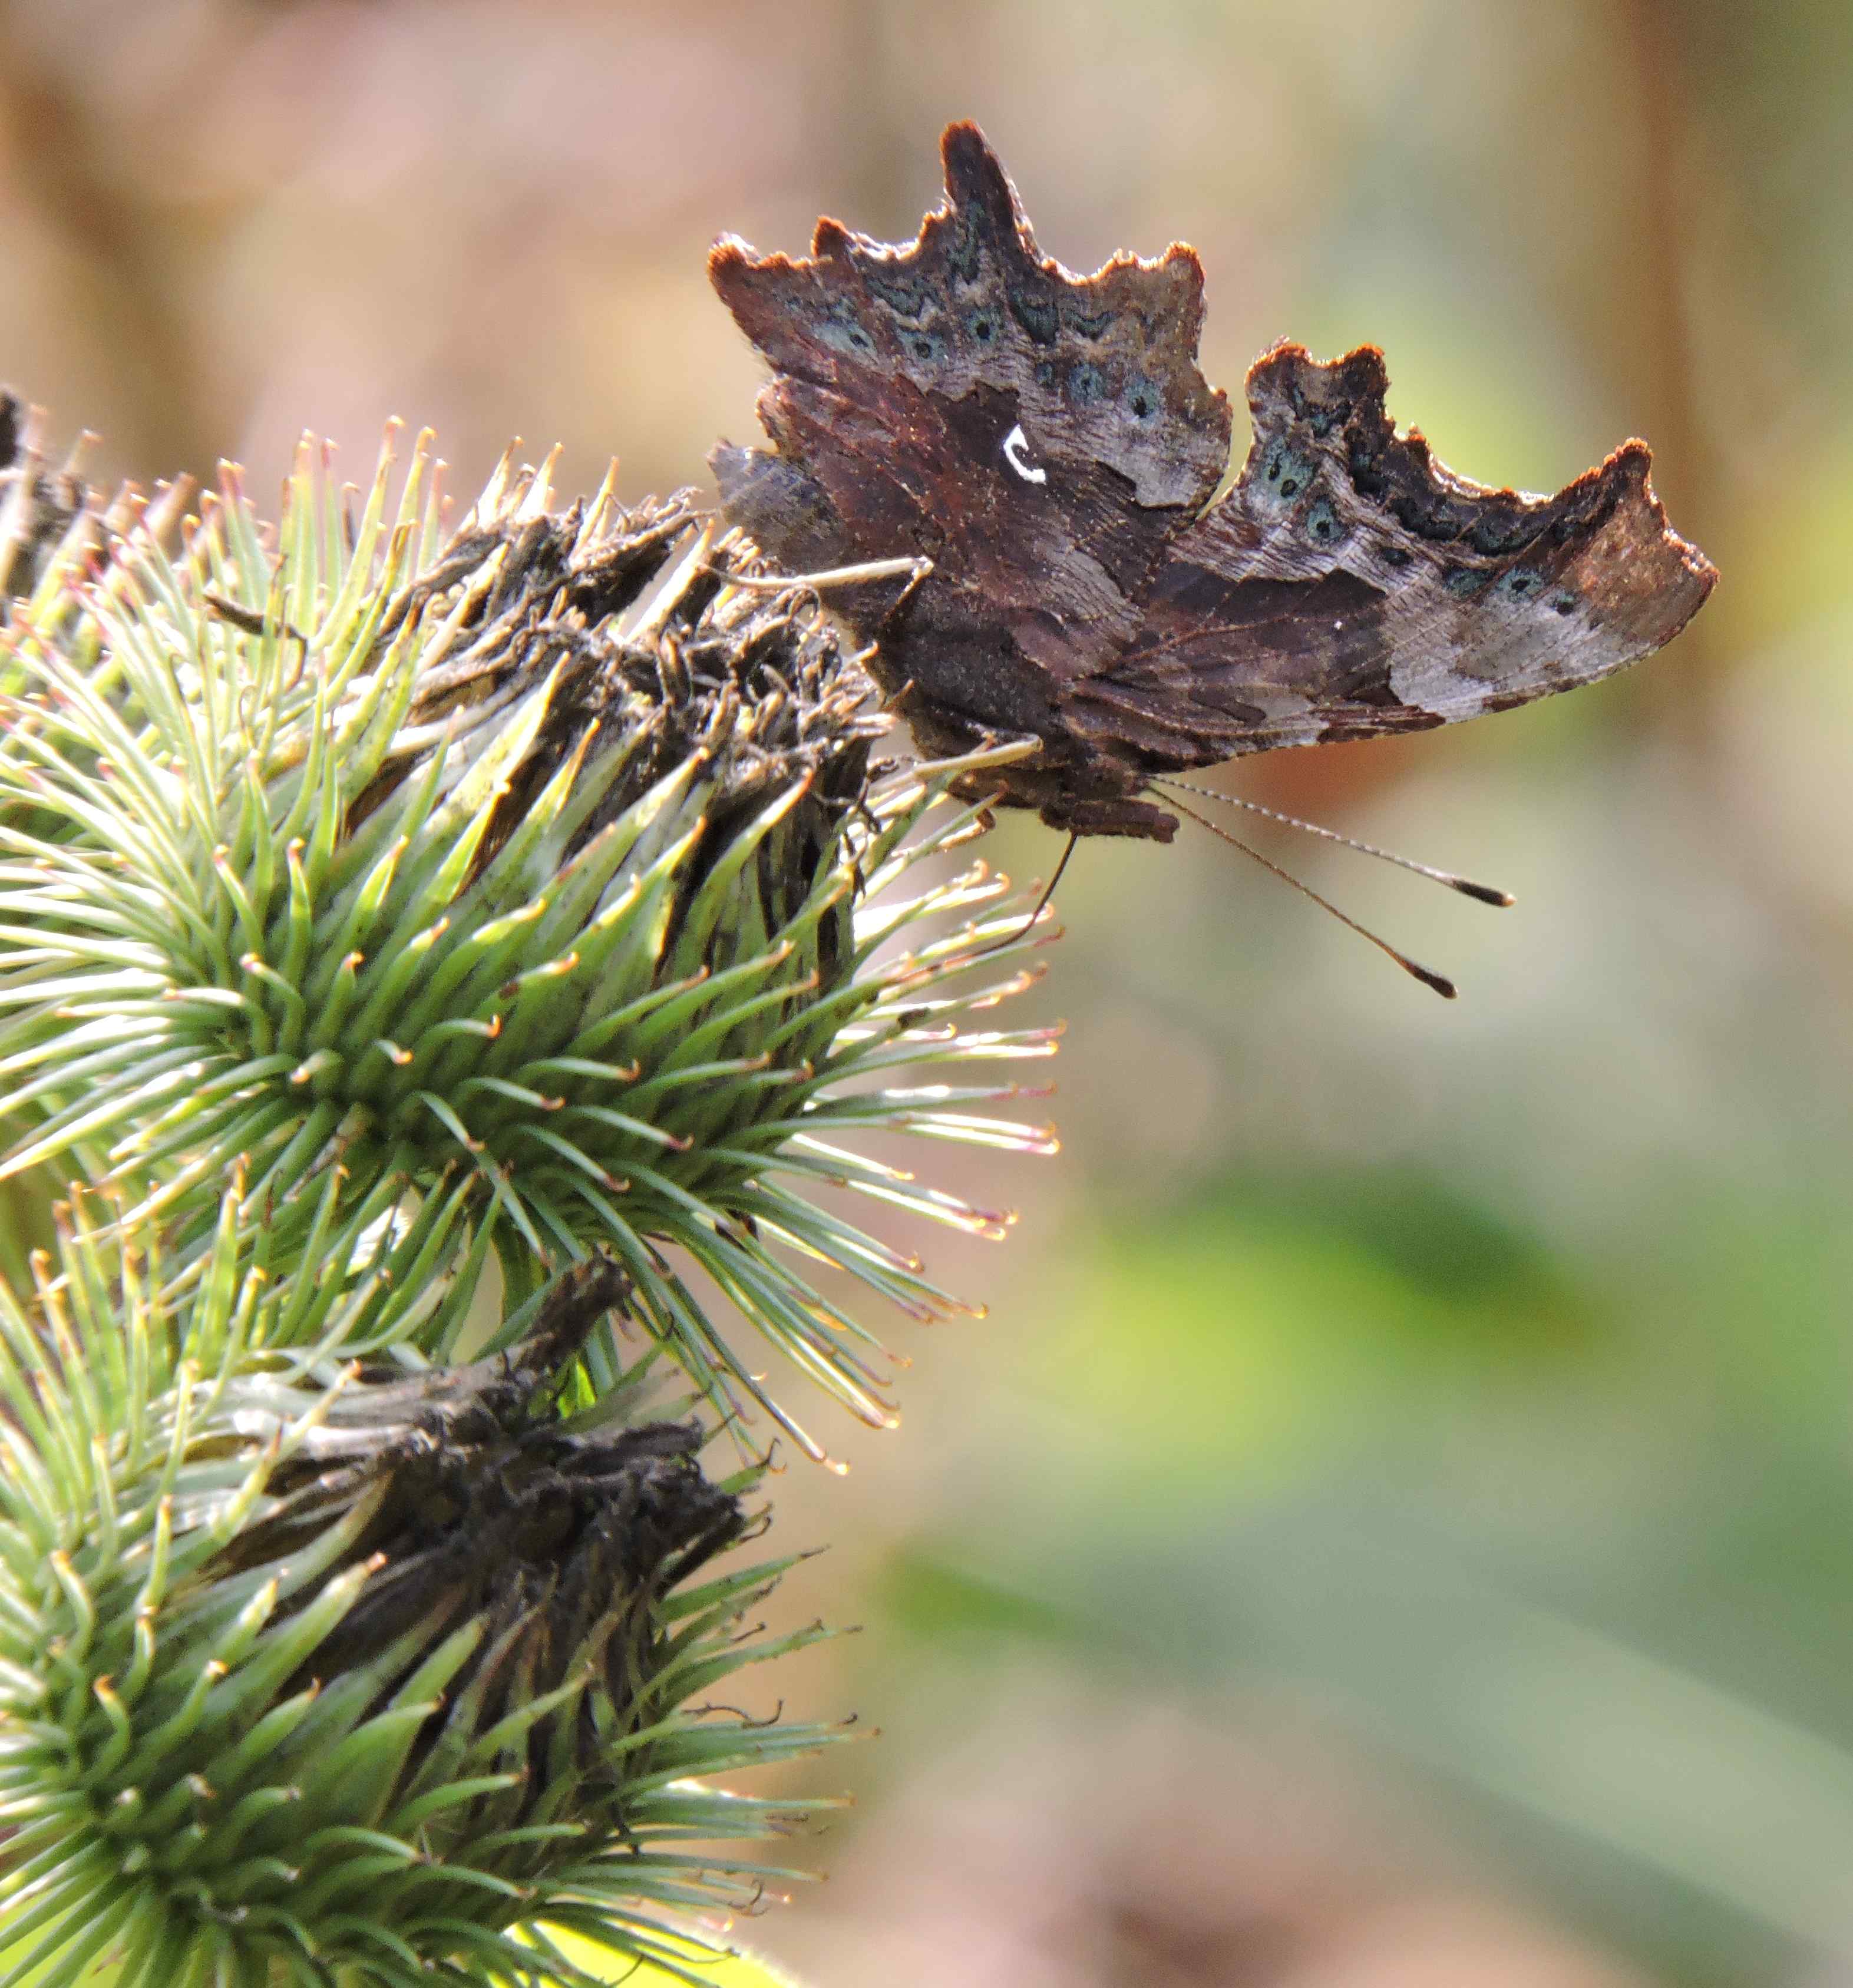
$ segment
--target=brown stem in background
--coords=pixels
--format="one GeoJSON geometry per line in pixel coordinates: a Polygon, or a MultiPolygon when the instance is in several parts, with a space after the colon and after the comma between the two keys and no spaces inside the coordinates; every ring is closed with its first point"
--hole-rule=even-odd
{"type": "Polygon", "coordinates": [[[159,161],[137,161],[137,171],[114,173],[96,113],[66,76],[12,39],[0,49],[0,121],[15,134],[10,157],[26,198],[79,259],[102,326],[97,343],[127,381],[113,411],[133,421],[134,432],[110,437],[119,458],[158,467],[164,474],[205,471],[237,429],[226,408],[223,380],[208,381],[185,290],[194,272],[191,259],[177,252],[172,207],[138,196],[137,181],[158,178],[159,161]]]}
{"type": "MultiPolygon", "coordinates": [[[[1681,52],[1682,29],[1677,8],[1665,0],[1619,0],[1613,14],[1636,115],[1639,151],[1635,169],[1633,315],[1638,330],[1631,345],[1645,374],[1633,384],[1655,451],[1654,482],[1680,532],[1715,555],[1723,516],[1717,467],[1701,414],[1689,292],[1692,228],[1689,184],[1698,148],[1690,90],[1681,52]]],[[[1695,673],[1709,680],[1719,657],[1702,616],[1680,639],[1681,670],[1654,675],[1648,695],[1679,698],[1683,708],[1697,708],[1691,694],[1695,673]]]]}

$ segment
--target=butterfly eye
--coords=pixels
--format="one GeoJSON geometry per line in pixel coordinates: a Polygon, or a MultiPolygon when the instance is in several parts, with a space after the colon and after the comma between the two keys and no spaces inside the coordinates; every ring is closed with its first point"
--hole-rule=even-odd
{"type": "Polygon", "coordinates": [[[1506,583],[1508,590],[1514,597],[1523,598],[1529,595],[1540,583],[1540,576],[1529,569],[1519,568],[1514,570],[1507,577],[1506,583]]]}
{"type": "Polygon", "coordinates": [[[1158,390],[1151,381],[1141,377],[1136,377],[1128,383],[1125,395],[1126,406],[1134,419],[1143,421],[1153,419],[1160,411],[1161,401],[1158,390]]]}
{"type": "Polygon", "coordinates": [[[994,341],[997,328],[994,320],[990,316],[980,314],[970,321],[970,328],[972,336],[980,344],[987,345],[994,341]]]}
{"type": "Polygon", "coordinates": [[[1090,364],[1082,363],[1074,367],[1069,374],[1066,384],[1068,397],[1072,404],[1078,407],[1084,407],[1101,401],[1106,395],[1106,382],[1099,369],[1090,364]]]}
{"type": "Polygon", "coordinates": [[[1480,593],[1487,585],[1492,576],[1484,571],[1464,566],[1456,566],[1448,570],[1444,576],[1444,584],[1448,593],[1458,597],[1468,597],[1480,593]]]}
{"type": "Polygon", "coordinates": [[[942,357],[943,350],[941,340],[932,335],[923,333],[910,333],[906,340],[908,350],[915,359],[924,362],[933,361],[942,357]]]}

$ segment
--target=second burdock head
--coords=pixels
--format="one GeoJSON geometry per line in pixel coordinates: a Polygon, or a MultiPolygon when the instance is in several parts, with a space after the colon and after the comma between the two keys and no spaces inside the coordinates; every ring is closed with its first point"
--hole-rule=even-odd
{"type": "Polygon", "coordinates": [[[782,1564],[710,1564],[757,1523],[741,1504],[757,1472],[710,1482],[699,1469],[695,1425],[647,1420],[622,1386],[592,1415],[563,1424],[553,1400],[580,1347],[628,1282],[608,1261],[588,1260],[514,1318],[508,1351],[457,1368],[408,1374],[398,1361],[341,1358],[374,1283],[390,1317],[417,1300],[378,1271],[354,1290],[312,1290],[240,1263],[250,1206],[233,1187],[191,1288],[168,1275],[155,1231],[93,1223],[87,1197],[68,1209],[29,1293],[0,1296],[0,1722],[5,1731],[8,1956],[22,1976],[70,1988],[113,1960],[124,1980],[195,1985],[586,1980],[553,1950],[555,1935],[577,1931],[630,1965],[649,1958],[684,1979],[716,1946],[683,1916],[750,1910],[771,1878],[746,1845],[805,1823],[818,1804],[737,1795],[703,1777],[780,1763],[831,1740],[834,1729],[754,1720],[726,1706],[744,1668],[815,1640],[816,1628],[767,1638],[750,1621],[782,1564]],[[283,1313],[294,1312],[300,1343],[278,1351],[283,1313]]]}

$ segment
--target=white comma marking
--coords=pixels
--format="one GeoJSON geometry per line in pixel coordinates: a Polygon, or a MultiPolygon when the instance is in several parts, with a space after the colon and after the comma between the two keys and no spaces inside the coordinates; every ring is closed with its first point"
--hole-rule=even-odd
{"type": "Polygon", "coordinates": [[[1028,443],[1021,423],[1013,428],[1003,442],[1002,451],[1006,461],[1015,472],[1024,481],[1038,485],[1047,482],[1047,470],[1032,464],[1028,457],[1028,443]]]}

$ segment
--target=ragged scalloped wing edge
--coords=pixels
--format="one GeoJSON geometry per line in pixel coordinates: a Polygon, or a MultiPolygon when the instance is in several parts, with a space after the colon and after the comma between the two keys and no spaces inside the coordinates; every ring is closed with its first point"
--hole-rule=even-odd
{"type": "MultiPolygon", "coordinates": [[[[810,255],[798,258],[778,250],[762,256],[740,236],[729,232],[717,238],[710,248],[706,265],[710,283],[739,320],[743,279],[807,277],[852,253],[904,267],[929,248],[933,234],[951,222],[964,191],[982,208],[987,194],[1008,208],[1011,234],[1021,255],[1046,276],[1072,288],[1083,289],[1106,284],[1128,271],[1149,276],[1181,275],[1184,286],[1177,303],[1178,327],[1193,354],[1201,334],[1204,279],[1201,259],[1191,244],[1174,239],[1160,255],[1148,259],[1127,250],[1118,250],[1092,272],[1078,272],[1042,252],[1017,190],[998,154],[974,121],[960,120],[944,127],[940,141],[943,186],[942,200],[926,213],[910,242],[886,243],[825,215],[815,223],[810,255]]],[[[753,339],[753,329],[742,320],[742,328],[753,339]]]]}
{"type": "Polygon", "coordinates": [[[1382,422],[1384,441],[1408,455],[1413,472],[1426,478],[1439,495],[1473,502],[1509,505],[1523,515],[1573,506],[1579,494],[1598,487],[1613,488],[1619,506],[1637,507],[1653,529],[1638,536],[1645,553],[1670,556],[1662,579],[1657,572],[1651,591],[1656,599],[1673,607],[1673,616],[1648,636],[1642,656],[1669,641],[1685,627],[1707,599],[1719,576],[1716,567],[1698,546],[1675,530],[1650,478],[1653,451],[1645,440],[1631,437],[1553,494],[1536,493],[1479,482],[1439,461],[1420,428],[1397,429],[1386,406],[1390,374],[1380,347],[1362,345],[1330,361],[1320,361],[1297,341],[1282,339],[1252,364],[1244,383],[1258,447],[1278,410],[1303,419],[1306,386],[1332,383],[1341,388],[1333,401],[1340,420],[1349,414],[1382,422]]]}

